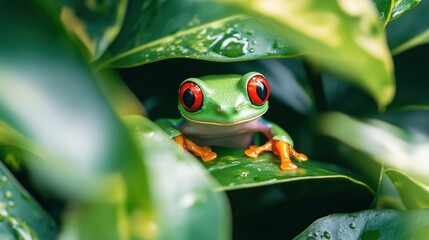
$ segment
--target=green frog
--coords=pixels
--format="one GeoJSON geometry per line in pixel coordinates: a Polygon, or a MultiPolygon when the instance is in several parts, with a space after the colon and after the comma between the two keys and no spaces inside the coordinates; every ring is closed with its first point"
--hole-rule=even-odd
{"type": "Polygon", "coordinates": [[[262,115],[268,110],[268,99],[270,95],[270,87],[267,80],[260,72],[250,72],[244,75],[212,75],[195,78],[188,78],[181,83],[178,93],[179,100],[178,107],[182,117],[178,119],[160,119],[155,122],[181,147],[187,150],[204,161],[213,161],[218,155],[208,146],[222,146],[247,149],[243,152],[249,157],[256,158],[265,151],[271,151],[280,158],[281,162],[280,168],[284,170],[297,170],[297,165],[291,161],[290,157],[294,156],[299,162],[308,160],[307,156],[296,151],[293,147],[293,142],[288,133],[276,124],[263,119],[262,115]],[[269,140],[260,146],[253,145],[255,133],[263,133],[269,140]]]}

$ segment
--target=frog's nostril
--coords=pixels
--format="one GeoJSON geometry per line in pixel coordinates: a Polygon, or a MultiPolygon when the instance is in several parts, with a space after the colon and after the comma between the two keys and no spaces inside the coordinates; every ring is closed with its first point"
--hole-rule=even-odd
{"type": "Polygon", "coordinates": [[[219,113],[222,112],[222,107],[220,106],[218,106],[217,110],[219,113]]]}
{"type": "Polygon", "coordinates": [[[240,106],[238,105],[236,105],[235,108],[236,111],[239,111],[240,110],[240,106]]]}

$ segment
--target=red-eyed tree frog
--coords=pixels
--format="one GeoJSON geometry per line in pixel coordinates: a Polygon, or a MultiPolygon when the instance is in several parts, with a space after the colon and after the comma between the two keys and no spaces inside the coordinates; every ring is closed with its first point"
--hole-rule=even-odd
{"type": "Polygon", "coordinates": [[[159,126],[173,138],[178,145],[199,157],[204,161],[211,161],[218,156],[209,146],[223,146],[247,149],[243,153],[252,158],[257,158],[263,151],[271,151],[281,159],[281,170],[294,170],[298,166],[291,161],[290,156],[293,156],[300,161],[307,161],[307,156],[294,150],[292,140],[288,133],[276,124],[264,120],[262,116],[268,109],[268,100],[270,93],[270,88],[268,82],[262,74],[255,72],[251,72],[244,75],[214,75],[197,78],[188,78],[180,84],[178,96],[179,100],[178,108],[183,118],[176,119],[160,119],[156,121],[159,126]],[[269,140],[261,146],[252,145],[255,133],[263,133],[269,140]]]}

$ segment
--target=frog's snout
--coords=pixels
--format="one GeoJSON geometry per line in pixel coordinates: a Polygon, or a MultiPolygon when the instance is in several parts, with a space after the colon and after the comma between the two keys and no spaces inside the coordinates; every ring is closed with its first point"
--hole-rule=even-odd
{"type": "Polygon", "coordinates": [[[217,112],[222,115],[228,115],[236,113],[240,111],[241,109],[241,108],[238,104],[233,107],[227,107],[220,105],[217,107],[217,112]]]}

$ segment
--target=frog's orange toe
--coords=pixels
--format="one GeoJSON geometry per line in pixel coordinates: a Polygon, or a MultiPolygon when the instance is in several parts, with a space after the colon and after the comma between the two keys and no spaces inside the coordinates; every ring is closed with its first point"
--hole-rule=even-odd
{"type": "Polygon", "coordinates": [[[206,152],[210,152],[213,150],[208,146],[203,146],[202,149],[202,151],[206,152]]]}
{"type": "Polygon", "coordinates": [[[304,154],[300,153],[296,155],[293,156],[296,158],[300,161],[307,161],[308,159],[308,157],[304,154]]]}
{"type": "Polygon", "coordinates": [[[245,150],[245,155],[247,155],[249,157],[253,158],[257,158],[259,154],[256,153],[256,152],[249,148],[250,149],[245,150]]]}
{"type": "Polygon", "coordinates": [[[201,159],[205,162],[208,162],[214,160],[217,156],[218,155],[214,152],[207,152],[201,155],[201,159]]]}
{"type": "Polygon", "coordinates": [[[297,165],[296,165],[293,163],[288,161],[286,162],[282,162],[281,166],[279,167],[283,170],[295,170],[297,169],[297,165]]]}

